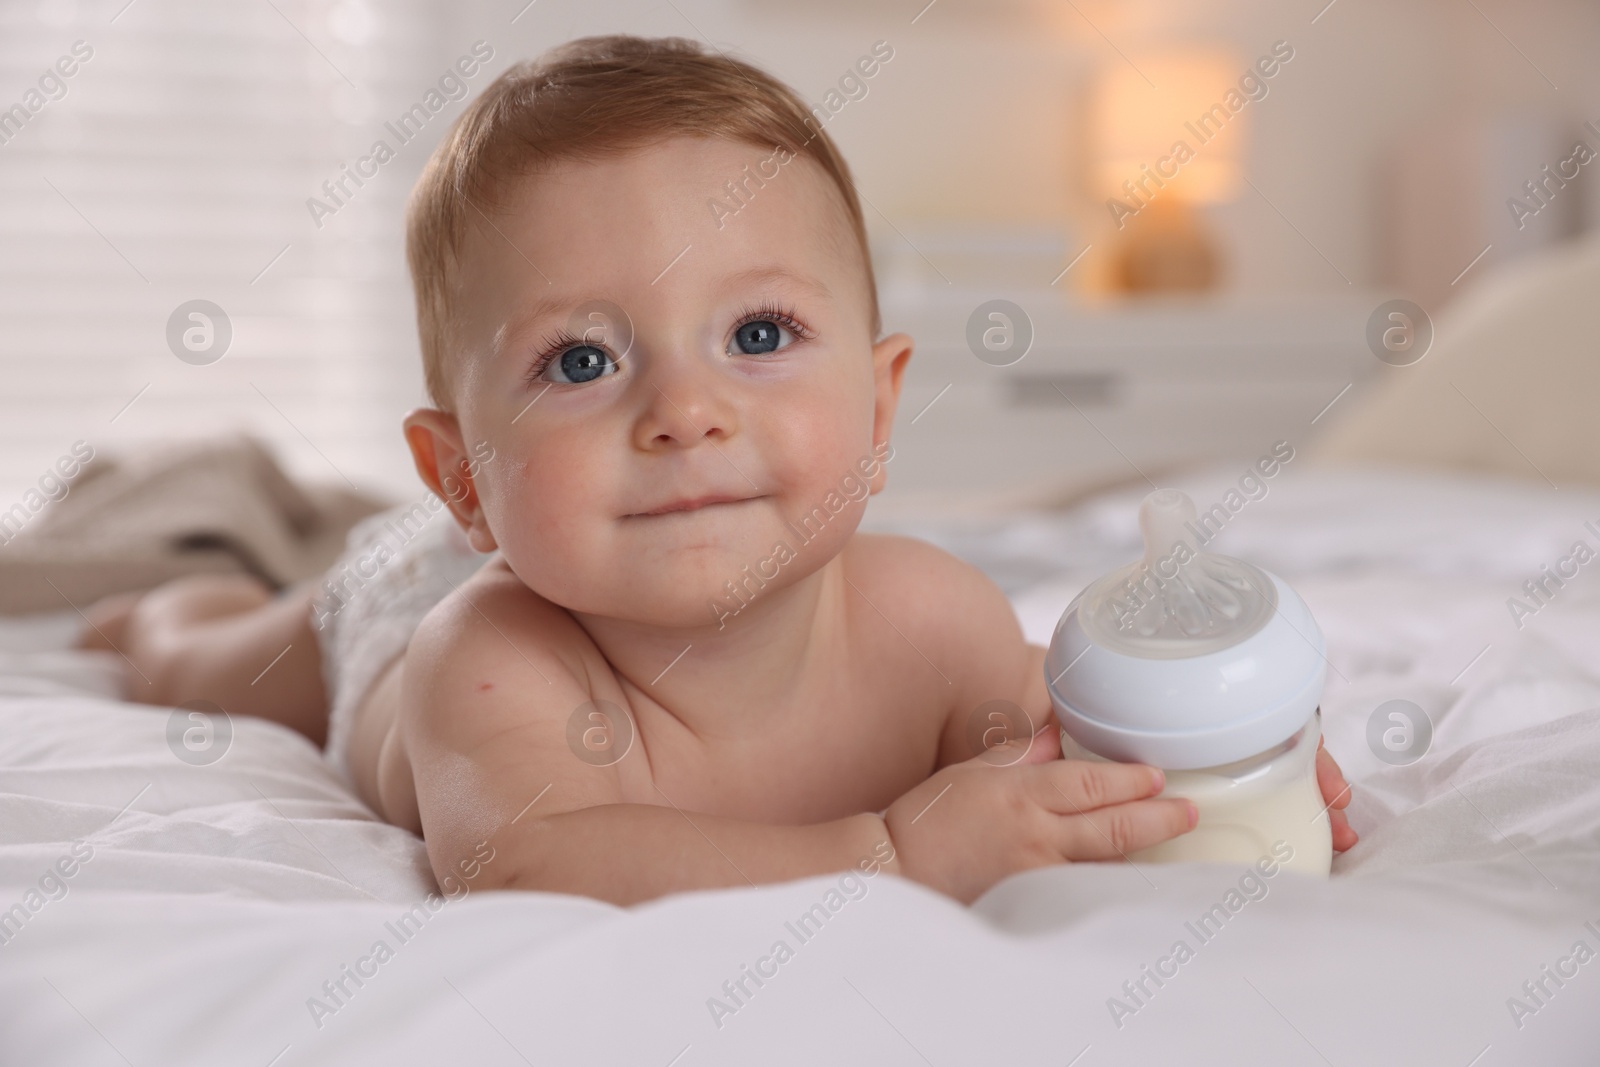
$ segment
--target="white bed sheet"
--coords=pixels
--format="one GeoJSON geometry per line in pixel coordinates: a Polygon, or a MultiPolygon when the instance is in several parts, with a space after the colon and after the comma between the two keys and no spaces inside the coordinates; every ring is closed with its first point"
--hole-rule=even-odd
{"type": "MultiPolygon", "coordinates": [[[[1184,926],[1223,900],[1243,872],[1225,867],[1088,865],[1034,871],[1005,881],[968,910],[906,881],[880,875],[803,944],[787,926],[839,884],[832,876],[755,889],[682,894],[632,909],[550,894],[477,893],[447,904],[404,944],[389,926],[433,885],[419,840],[373,819],[298,735],[263,722],[240,719],[229,754],[210,768],[183,765],[165,747],[166,712],[119,703],[106,658],[60,650],[75,626],[68,615],[0,625],[0,848],[0,911],[14,904],[80,838],[94,856],[0,948],[0,1064],[619,1063],[1131,1063],[1151,1060],[1279,1064],[1600,1064],[1600,961],[1587,961],[1539,1004],[1522,989],[1585,943],[1600,948],[1600,563],[1518,631],[1504,601],[1600,518],[1600,496],[1509,484],[1289,470],[1234,520],[1218,545],[1280,572],[1303,592],[1327,635],[1333,668],[1323,707],[1328,742],[1357,786],[1350,817],[1364,839],[1326,882],[1279,875],[1204,945],[1184,926]],[[1365,749],[1365,715],[1395,696],[1417,701],[1438,725],[1433,751],[1411,767],[1386,767],[1365,749]],[[795,952],[735,1013],[715,1020],[708,1002],[782,938],[795,952]],[[1196,952],[1141,1005],[1122,990],[1182,937],[1196,952]],[[321,991],[382,938],[395,954],[341,1004],[321,991]],[[1112,997],[1139,1010],[1113,1016],[1112,997]],[[1511,997],[1538,1010],[1512,1014],[1511,997]]],[[[1137,491],[1104,496],[1063,515],[943,522],[920,528],[1001,576],[1032,640],[1044,640],[1064,604],[1091,577],[1131,556],[1137,491]]],[[[1222,470],[1178,483],[1204,504],[1236,473],[1222,470]]]]}

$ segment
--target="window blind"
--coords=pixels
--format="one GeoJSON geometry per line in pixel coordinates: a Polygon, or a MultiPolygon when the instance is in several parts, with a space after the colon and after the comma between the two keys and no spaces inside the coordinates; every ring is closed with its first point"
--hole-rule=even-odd
{"type": "MultiPolygon", "coordinates": [[[[423,399],[413,313],[403,254],[403,204],[411,184],[464,100],[450,100],[415,137],[328,215],[317,218],[307,204],[369,151],[386,124],[421,100],[457,55],[471,52],[422,0],[372,6],[361,0],[265,0],[244,4],[157,0],[87,4],[48,0],[40,5],[0,5],[0,511],[11,505],[81,439],[100,454],[143,441],[242,430],[261,435],[296,474],[404,494],[419,491],[398,428],[400,413],[423,399]],[[194,300],[220,308],[226,322],[178,315],[177,350],[169,340],[169,319],[194,300]],[[231,332],[221,359],[204,347],[209,328],[211,343],[231,332]]],[[[473,93],[493,75],[470,79],[473,93]]]]}

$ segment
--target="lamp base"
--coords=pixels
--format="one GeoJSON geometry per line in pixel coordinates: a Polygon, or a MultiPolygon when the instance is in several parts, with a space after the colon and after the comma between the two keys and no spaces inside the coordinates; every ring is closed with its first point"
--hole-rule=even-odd
{"type": "Polygon", "coordinates": [[[1153,201],[1129,221],[1113,254],[1112,283],[1115,289],[1131,293],[1176,292],[1201,292],[1215,288],[1220,280],[1220,258],[1214,241],[1188,203],[1173,197],[1153,201]]]}

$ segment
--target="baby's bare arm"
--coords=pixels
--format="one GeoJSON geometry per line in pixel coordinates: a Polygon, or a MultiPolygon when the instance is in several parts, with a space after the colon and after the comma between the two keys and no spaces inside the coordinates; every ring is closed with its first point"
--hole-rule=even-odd
{"type": "Polygon", "coordinates": [[[610,803],[520,821],[496,837],[514,860],[497,886],[585,895],[626,906],[677,891],[765,884],[854,868],[869,874],[900,869],[882,817],[868,813],[810,826],[781,826],[680,811],[655,805],[610,803]]]}
{"type": "Polygon", "coordinates": [[[480,864],[472,888],[517,888],[586,895],[626,906],[676,891],[767,883],[851,868],[870,872],[899,869],[882,818],[869,813],[809,826],[771,825],[677,810],[664,803],[624,803],[623,773],[635,787],[649,780],[645,753],[637,743],[616,765],[597,766],[580,758],[568,744],[568,724],[575,710],[592,700],[589,671],[598,666],[584,652],[586,637],[572,620],[514,583],[474,580],[427,618],[407,652],[401,719],[431,865],[442,882],[489,841],[494,858],[480,864]]]}

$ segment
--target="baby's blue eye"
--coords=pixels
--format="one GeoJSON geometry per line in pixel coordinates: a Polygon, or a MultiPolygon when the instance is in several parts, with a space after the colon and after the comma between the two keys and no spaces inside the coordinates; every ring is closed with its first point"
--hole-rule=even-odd
{"type": "Polygon", "coordinates": [[[740,325],[735,331],[730,348],[730,355],[734,346],[743,354],[752,355],[767,354],[777,350],[787,343],[784,338],[788,331],[777,323],[764,319],[756,319],[740,325]]]}
{"type": "Polygon", "coordinates": [[[542,376],[559,383],[568,384],[583,384],[615,372],[617,365],[610,355],[602,349],[591,345],[579,345],[565,350],[550,362],[542,376]]]}

